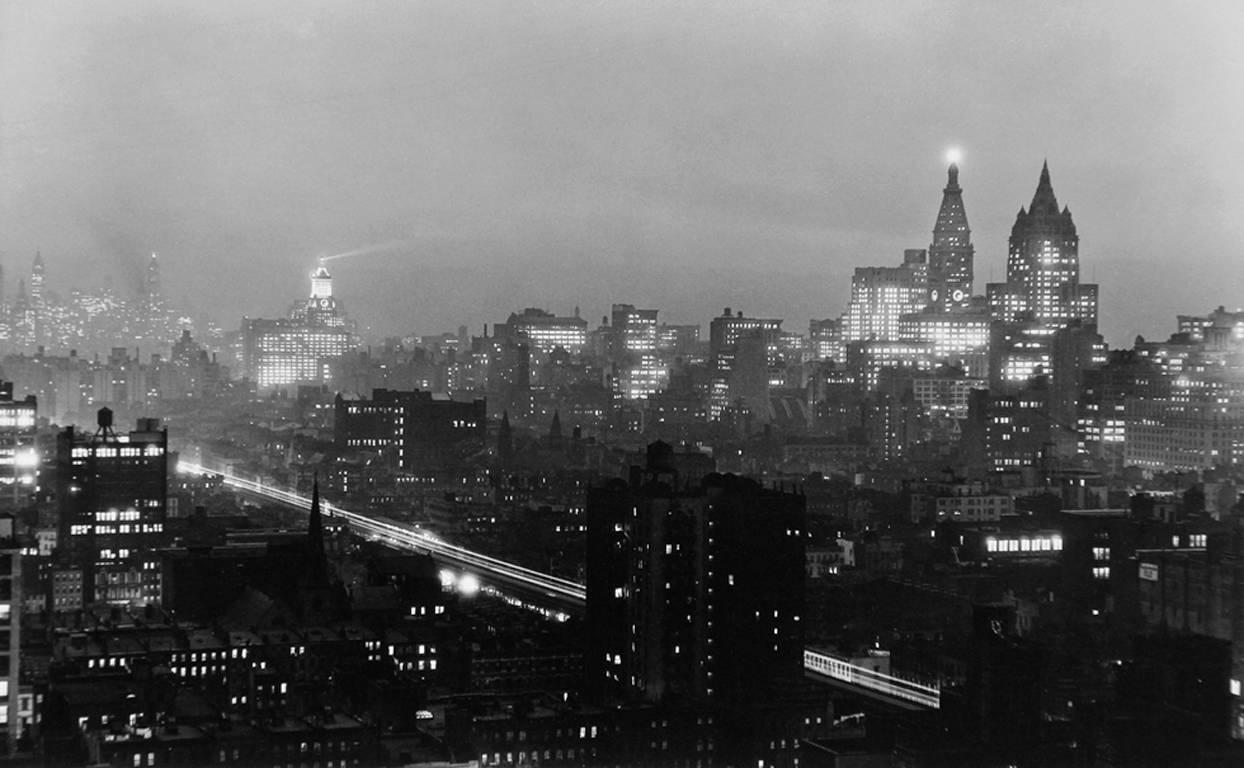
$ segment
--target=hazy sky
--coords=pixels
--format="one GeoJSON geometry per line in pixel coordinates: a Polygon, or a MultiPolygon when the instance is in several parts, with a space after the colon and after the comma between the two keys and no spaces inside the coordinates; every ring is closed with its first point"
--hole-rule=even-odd
{"type": "Polygon", "coordinates": [[[364,0],[238,1],[0,0],[0,254],[11,293],[41,247],[53,289],[132,284],[148,253],[159,251],[169,297],[234,329],[242,315],[275,316],[304,293],[315,256],[398,240],[402,246],[333,263],[337,291],[352,315],[377,332],[432,332],[502,320],[513,309],[536,305],[597,320],[615,301],[659,308],[668,322],[705,322],[727,305],[806,331],[808,318],[836,316],[844,309],[853,266],[898,264],[903,247],[927,247],[945,177],[946,146],[963,147],[961,182],[976,249],[977,288],[1003,277],[1008,229],[1031,197],[1046,157],[1059,201],[1070,206],[1080,231],[1083,279],[1101,282],[1102,330],[1114,345],[1171,332],[1174,316],[1244,301],[1244,2],[1029,3],[1025,2],[500,2],[364,0]]]}

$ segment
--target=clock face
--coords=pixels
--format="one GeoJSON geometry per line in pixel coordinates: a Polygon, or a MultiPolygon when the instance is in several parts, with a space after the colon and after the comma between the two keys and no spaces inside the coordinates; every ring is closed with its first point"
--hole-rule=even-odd
{"type": "Polygon", "coordinates": [[[966,296],[964,291],[960,289],[956,289],[952,294],[952,298],[954,302],[958,303],[963,301],[966,296]]]}
{"type": "Polygon", "coordinates": [[[940,297],[940,291],[936,289],[933,289],[930,294],[931,302],[935,303],[939,301],[940,297]]]}
{"type": "Polygon", "coordinates": [[[331,303],[330,299],[326,298],[321,298],[319,302],[321,308],[328,308],[331,303]]]}

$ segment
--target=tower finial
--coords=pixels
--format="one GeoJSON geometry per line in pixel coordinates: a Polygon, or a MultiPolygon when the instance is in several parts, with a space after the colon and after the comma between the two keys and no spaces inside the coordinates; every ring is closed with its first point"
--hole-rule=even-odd
{"type": "Polygon", "coordinates": [[[313,492],[309,514],[308,533],[308,542],[314,555],[319,556],[323,555],[323,526],[320,497],[318,486],[318,471],[313,476],[313,492]]]}
{"type": "Polygon", "coordinates": [[[1029,212],[1036,215],[1056,215],[1060,212],[1052,186],[1048,165],[1048,160],[1044,160],[1036,191],[1029,207],[1029,212]]]}

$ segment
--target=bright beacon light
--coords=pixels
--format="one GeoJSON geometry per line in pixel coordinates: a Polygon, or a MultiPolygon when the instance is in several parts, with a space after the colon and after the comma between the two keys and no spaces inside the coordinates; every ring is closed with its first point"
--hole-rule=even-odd
{"type": "Polygon", "coordinates": [[[946,159],[949,164],[954,164],[956,165],[960,163],[962,159],[962,152],[960,148],[956,147],[952,147],[947,150],[946,155],[946,159]]]}

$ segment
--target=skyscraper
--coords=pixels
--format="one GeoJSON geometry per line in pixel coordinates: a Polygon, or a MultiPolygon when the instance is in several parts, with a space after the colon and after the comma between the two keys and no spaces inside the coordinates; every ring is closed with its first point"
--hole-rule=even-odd
{"type": "Polygon", "coordinates": [[[19,707],[19,692],[21,656],[21,615],[23,602],[21,556],[22,550],[16,537],[14,517],[0,514],[0,733],[4,734],[5,744],[0,749],[0,755],[12,755],[20,734],[19,707]]]}
{"type": "Polygon", "coordinates": [[[28,497],[35,489],[39,461],[36,446],[36,425],[37,405],[36,396],[28,395],[22,400],[13,400],[13,382],[0,382],[0,507],[18,508],[24,498],[28,497]]]}
{"type": "Polygon", "coordinates": [[[40,252],[37,252],[33,262],[30,282],[29,299],[30,306],[35,312],[37,316],[41,314],[45,308],[45,265],[40,252]]]}
{"type": "Polygon", "coordinates": [[[989,305],[993,319],[1005,322],[1033,321],[1058,328],[1075,321],[1095,328],[1097,323],[1098,285],[1081,283],[1077,231],[1068,207],[1060,211],[1051,183],[1048,164],[1043,164],[1038,185],[1028,209],[1020,208],[1010,236],[1006,282],[988,286],[989,305]]]}
{"type": "Polygon", "coordinates": [[[921,249],[909,249],[904,252],[903,264],[897,267],[856,267],[852,280],[851,298],[844,319],[843,339],[847,342],[864,341],[891,341],[899,338],[899,325],[901,316],[921,311],[929,302],[929,276],[926,250],[921,249]]]}
{"type": "Polygon", "coordinates": [[[933,231],[933,239],[928,251],[928,267],[929,301],[936,309],[947,309],[967,306],[972,295],[974,247],[971,242],[970,231],[962,197],[962,190],[958,183],[958,164],[951,163],[948,170],[948,182],[943,191],[943,197],[933,231]]]}
{"type": "Polygon", "coordinates": [[[1059,387],[1069,391],[1078,375],[1078,371],[1056,370],[1052,345],[1057,334],[1064,329],[1074,328],[1076,334],[1096,336],[1098,304],[1098,285],[1081,283],[1077,231],[1068,207],[1060,209],[1051,184],[1048,164],[1043,164],[1037,188],[1028,209],[1020,208],[1010,236],[1006,283],[990,283],[987,290],[991,325],[990,375],[993,383],[1019,387],[1034,375],[1048,374],[1061,381],[1059,387]]]}
{"type": "Polygon", "coordinates": [[[261,389],[290,384],[327,382],[331,376],[331,362],[357,346],[354,330],[333,294],[331,275],[322,264],[311,275],[311,290],[309,298],[294,303],[287,318],[269,319],[244,319],[242,327],[243,343],[243,368],[261,389]]]}
{"type": "Polygon", "coordinates": [[[629,304],[613,304],[611,313],[612,343],[611,357],[615,366],[617,391],[624,399],[639,399],[648,397],[661,389],[668,379],[668,369],[658,357],[658,330],[657,321],[658,309],[639,309],[629,304]]]}
{"type": "Polygon", "coordinates": [[[95,602],[138,606],[160,602],[162,582],[158,549],[166,543],[168,457],[167,430],[159,428],[159,419],[139,419],[136,430],[119,435],[113,430],[111,409],[99,410],[97,432],[84,434],[69,426],[57,436],[57,497],[59,501],[59,550],[62,564],[82,573],[83,605],[95,602]]]}
{"type": "Polygon", "coordinates": [[[589,492],[587,507],[587,644],[585,666],[591,693],[717,713],[721,754],[737,762],[758,745],[730,741],[730,735],[763,730],[757,715],[791,695],[802,675],[805,499],[801,496],[763,488],[751,479],[711,473],[698,482],[681,475],[671,446],[657,441],[648,447],[646,468],[633,467],[630,482],[617,481],[589,492]]]}
{"type": "Polygon", "coordinates": [[[559,347],[574,355],[582,353],[587,343],[587,322],[578,316],[560,317],[540,308],[527,308],[521,313],[512,313],[505,323],[494,324],[494,337],[527,344],[533,353],[539,356],[547,355],[559,347]]]}
{"type": "Polygon", "coordinates": [[[335,402],[334,432],[336,444],[343,449],[368,450],[378,452],[391,467],[405,471],[437,469],[457,465],[484,447],[486,435],[486,403],[482,399],[466,402],[443,399],[422,391],[401,391],[382,389],[373,390],[371,399],[348,398],[338,393],[335,402]]]}
{"type": "MultiPolygon", "coordinates": [[[[710,368],[712,377],[709,398],[710,417],[717,420],[726,408],[732,404],[731,390],[739,362],[738,354],[741,340],[753,335],[765,349],[765,369],[778,367],[781,355],[778,341],[780,336],[782,320],[745,317],[742,311],[734,315],[727,306],[720,317],[713,318],[710,324],[710,368]]],[[[759,378],[765,385],[766,395],[755,393],[753,399],[759,401],[767,395],[767,375],[762,373],[759,378]]],[[[741,374],[750,381],[757,381],[757,371],[749,370],[741,374]]],[[[754,357],[748,356],[748,363],[755,363],[754,357]]]]}
{"type": "Polygon", "coordinates": [[[163,301],[160,271],[157,254],[152,253],[147,265],[143,280],[141,295],[143,301],[148,310],[160,307],[163,301]]]}

